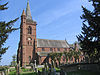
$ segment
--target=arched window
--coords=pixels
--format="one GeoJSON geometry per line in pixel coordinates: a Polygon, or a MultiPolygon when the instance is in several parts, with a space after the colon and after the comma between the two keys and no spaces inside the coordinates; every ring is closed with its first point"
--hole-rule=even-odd
{"type": "Polygon", "coordinates": [[[32,45],[32,42],[30,42],[30,45],[32,45]]]}
{"type": "Polygon", "coordinates": [[[29,41],[27,43],[29,46],[29,41]]]}
{"type": "Polygon", "coordinates": [[[32,34],[32,27],[30,25],[28,28],[28,34],[32,34]]]}

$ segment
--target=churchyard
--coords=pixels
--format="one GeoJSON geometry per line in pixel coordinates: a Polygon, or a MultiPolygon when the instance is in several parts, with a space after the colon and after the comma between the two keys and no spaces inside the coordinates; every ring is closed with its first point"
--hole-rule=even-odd
{"type": "Polygon", "coordinates": [[[77,63],[75,64],[69,64],[63,65],[57,68],[55,67],[54,69],[53,67],[49,68],[50,67],[46,66],[39,68],[41,67],[37,68],[39,67],[33,68],[30,66],[25,67],[27,68],[21,67],[19,68],[19,72],[18,69],[15,67],[10,67],[6,66],[0,67],[0,75],[100,75],[100,72],[98,64],[90,64],[92,65],[85,63],[87,64],[82,63],[82,64],[77,63]]]}

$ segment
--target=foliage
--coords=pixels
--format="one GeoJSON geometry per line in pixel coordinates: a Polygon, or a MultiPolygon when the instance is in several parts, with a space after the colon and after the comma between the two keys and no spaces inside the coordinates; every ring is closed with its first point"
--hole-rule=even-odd
{"type": "Polygon", "coordinates": [[[75,64],[76,62],[79,58],[79,57],[81,54],[80,50],[77,51],[73,50],[73,56],[75,59],[75,64]]]}
{"type": "Polygon", "coordinates": [[[59,67],[60,66],[61,56],[62,58],[62,53],[56,53],[57,56],[56,57],[59,63],[59,67]]]}
{"type": "Polygon", "coordinates": [[[73,56],[74,52],[73,54],[73,50],[70,49],[68,52],[66,50],[64,53],[66,59],[66,63],[68,63],[68,59],[71,60],[73,56]]]}
{"type": "Polygon", "coordinates": [[[68,62],[68,57],[69,59],[68,52],[66,50],[64,53],[66,61],[67,64],[68,62]]]}
{"type": "Polygon", "coordinates": [[[76,51],[75,49],[71,49],[68,51],[66,51],[62,53],[50,53],[49,56],[51,58],[51,62],[53,66],[52,66],[53,68],[56,63],[57,60],[59,64],[60,67],[61,63],[61,57],[64,56],[66,60],[66,63],[70,63],[68,61],[69,58],[70,62],[73,57],[75,58],[75,64],[77,59],[78,61],[80,54],[81,56],[81,54],[80,50],[76,51]]]}
{"type": "MultiPolygon", "coordinates": [[[[18,29],[19,28],[13,28],[14,23],[19,19],[17,18],[8,22],[2,21],[0,21],[0,61],[1,59],[2,54],[4,54],[9,47],[3,47],[6,41],[7,40],[10,33],[18,29]]],[[[9,3],[8,2],[2,5],[0,5],[0,10],[4,10],[9,8],[5,6],[9,3]]]]}
{"type": "Polygon", "coordinates": [[[95,10],[91,11],[82,6],[83,12],[82,17],[81,15],[81,19],[85,20],[83,21],[83,25],[82,29],[81,34],[80,33],[77,37],[82,49],[82,51],[83,51],[88,54],[89,57],[92,62],[93,62],[96,60],[94,59],[99,60],[100,56],[100,1],[98,0],[90,0],[88,1],[92,2],[92,7],[93,5],[94,9],[95,10]]]}
{"type": "Polygon", "coordinates": [[[8,69],[8,66],[0,66],[0,71],[2,71],[8,69]]]}
{"type": "Polygon", "coordinates": [[[16,60],[17,62],[17,56],[15,55],[12,56],[13,60],[12,58],[11,66],[16,66],[16,62],[17,64],[16,60]]]}
{"type": "Polygon", "coordinates": [[[2,5],[0,5],[0,10],[4,10],[9,8],[5,6],[9,3],[8,2],[2,5]]]}
{"type": "Polygon", "coordinates": [[[42,72],[42,68],[38,68],[39,71],[42,72]]]}
{"type": "Polygon", "coordinates": [[[74,53],[73,54],[73,50],[70,49],[68,53],[68,57],[71,62],[72,57],[74,53]]]}
{"type": "Polygon", "coordinates": [[[79,55],[80,57],[81,53],[79,49],[78,51],[70,49],[68,52],[66,50],[64,53],[66,59],[66,63],[68,63],[68,58],[71,62],[71,60],[74,56],[75,60],[75,63],[78,58],[79,60],[79,55]]]}
{"type": "Polygon", "coordinates": [[[15,71],[17,69],[13,68],[10,68],[9,71],[15,71]]]}
{"type": "Polygon", "coordinates": [[[56,53],[50,53],[49,56],[51,59],[52,67],[55,67],[56,63],[56,53]]]}
{"type": "Polygon", "coordinates": [[[55,68],[56,70],[56,72],[60,72],[60,68],[55,68]]]}
{"type": "Polygon", "coordinates": [[[16,75],[16,70],[12,71],[8,74],[11,75],[16,75]]]}

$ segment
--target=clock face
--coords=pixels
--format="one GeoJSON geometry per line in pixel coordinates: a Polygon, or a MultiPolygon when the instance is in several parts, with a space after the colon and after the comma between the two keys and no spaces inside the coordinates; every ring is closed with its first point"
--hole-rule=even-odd
{"type": "Polygon", "coordinates": [[[30,36],[28,39],[29,40],[31,40],[30,36]]]}

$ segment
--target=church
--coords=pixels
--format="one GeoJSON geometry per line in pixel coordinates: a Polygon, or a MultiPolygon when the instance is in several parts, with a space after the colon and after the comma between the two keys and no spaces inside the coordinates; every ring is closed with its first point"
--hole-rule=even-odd
{"type": "MultiPolygon", "coordinates": [[[[66,40],[57,40],[41,39],[37,39],[36,34],[36,28],[37,24],[36,21],[33,20],[31,14],[29,3],[28,1],[27,3],[26,12],[23,10],[21,17],[20,32],[20,39],[18,48],[17,53],[17,62],[20,63],[21,66],[28,65],[31,63],[29,62],[34,62],[35,59],[37,64],[42,64],[46,58],[49,53],[56,52],[62,52],[66,51],[70,49],[70,46],[66,40]]],[[[63,62],[63,61],[64,60],[60,61],[63,62]]]]}

